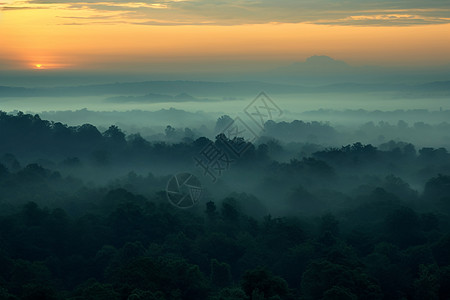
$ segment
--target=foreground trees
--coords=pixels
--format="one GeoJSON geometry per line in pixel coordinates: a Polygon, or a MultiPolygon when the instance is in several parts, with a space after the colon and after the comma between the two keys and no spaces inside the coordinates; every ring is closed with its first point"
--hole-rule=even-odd
{"type": "MultiPolygon", "coordinates": [[[[127,137],[114,125],[102,133],[90,125],[74,127],[43,121],[39,117],[21,114],[13,117],[0,113],[1,139],[0,149],[37,149],[33,159],[20,159],[21,154],[0,152],[0,299],[154,299],[158,300],[199,299],[228,300],[287,299],[450,299],[450,223],[449,154],[441,149],[421,149],[418,156],[412,146],[392,144],[386,151],[358,143],[343,147],[317,151],[310,157],[298,157],[276,161],[270,154],[287,155],[283,147],[272,142],[251,147],[229,171],[231,175],[220,180],[198,205],[189,210],[177,209],[169,204],[164,191],[169,176],[142,175],[145,164],[176,171],[192,162],[192,156],[212,141],[204,138],[172,144],[148,142],[139,136],[127,137]],[[22,134],[29,130],[44,140],[35,141],[33,136],[20,140],[12,138],[14,130],[22,134]],[[41,159],[41,153],[58,155],[53,160],[41,159]],[[136,172],[120,173],[132,166],[137,168],[136,172]],[[76,156],[65,156],[73,150],[76,156]],[[65,149],[61,141],[71,146],[65,149]]],[[[288,126],[307,126],[302,123],[288,126]]]]}

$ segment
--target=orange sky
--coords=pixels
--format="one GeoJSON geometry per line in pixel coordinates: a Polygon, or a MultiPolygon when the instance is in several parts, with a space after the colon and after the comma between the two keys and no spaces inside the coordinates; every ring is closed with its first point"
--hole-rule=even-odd
{"type": "MultiPolygon", "coordinates": [[[[66,5],[55,5],[42,9],[22,9],[4,10],[0,12],[0,67],[12,69],[36,68],[36,64],[42,64],[41,68],[88,69],[122,69],[139,70],[156,63],[185,62],[198,63],[199,68],[211,62],[244,61],[286,63],[303,60],[312,55],[327,55],[351,64],[390,65],[437,65],[450,63],[450,24],[443,24],[408,26],[356,26],[322,25],[308,23],[284,23],[217,25],[187,25],[161,26],[132,24],[127,17],[113,11],[102,12],[100,25],[95,21],[99,12],[88,10],[68,9],[66,5]],[[114,22],[107,22],[110,15],[114,22]]],[[[42,7],[34,3],[31,7],[42,7]]]]}

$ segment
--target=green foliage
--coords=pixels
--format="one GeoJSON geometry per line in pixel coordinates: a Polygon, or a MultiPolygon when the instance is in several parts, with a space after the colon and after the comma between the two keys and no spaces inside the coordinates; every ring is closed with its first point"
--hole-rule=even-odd
{"type": "Polygon", "coordinates": [[[161,291],[169,300],[176,292],[181,299],[206,299],[208,288],[204,277],[197,266],[188,263],[183,259],[167,258],[161,257],[155,260],[148,257],[138,257],[118,268],[114,281],[116,284],[125,285],[132,289],[140,289],[146,291],[161,291]]]}
{"type": "Polygon", "coordinates": [[[164,294],[162,292],[158,292],[144,291],[138,289],[134,289],[128,297],[127,300],[165,300],[164,294]]]}
{"type": "Polygon", "coordinates": [[[343,287],[339,286],[333,286],[332,288],[324,292],[323,296],[320,300],[357,300],[358,298],[357,296],[347,289],[343,287]]]}
{"type": "Polygon", "coordinates": [[[227,263],[222,263],[215,259],[211,259],[211,283],[216,286],[219,287],[226,287],[231,285],[232,281],[232,279],[230,267],[227,263]]]}
{"type": "Polygon", "coordinates": [[[435,300],[439,299],[440,277],[439,268],[435,265],[420,265],[419,277],[414,281],[414,299],[426,299],[435,300]]]}
{"type": "Polygon", "coordinates": [[[341,264],[336,264],[326,260],[316,261],[311,263],[303,274],[301,284],[302,293],[305,299],[330,299],[331,295],[335,295],[344,299],[351,299],[355,296],[359,299],[382,299],[382,294],[379,287],[359,268],[355,269],[341,264]]]}
{"type": "Polygon", "coordinates": [[[276,296],[280,297],[280,299],[289,299],[290,293],[288,286],[285,280],[280,277],[274,275],[270,272],[264,269],[256,269],[251,271],[246,271],[243,276],[241,285],[243,290],[247,296],[253,299],[269,299],[276,296]]]}
{"type": "Polygon", "coordinates": [[[9,300],[17,300],[18,298],[12,294],[9,293],[8,290],[2,287],[0,287],[0,299],[9,300]]]}
{"type": "Polygon", "coordinates": [[[219,295],[214,297],[213,300],[242,300],[247,299],[247,297],[243,290],[239,288],[225,288],[219,291],[219,295]]]}
{"type": "MultiPolygon", "coordinates": [[[[202,204],[190,210],[179,210],[168,204],[165,193],[167,176],[142,175],[143,170],[165,166],[172,169],[184,166],[211,141],[205,137],[193,141],[196,131],[184,129],[185,142],[179,142],[180,130],[167,126],[165,142],[150,142],[137,135],[128,137],[116,126],[109,127],[103,134],[90,124],[72,127],[42,120],[38,117],[21,113],[14,116],[0,112],[0,291],[0,299],[100,299],[157,300],[206,299],[221,300],[294,299],[450,299],[450,205],[449,176],[450,156],[445,149],[423,148],[417,157],[413,145],[391,142],[377,148],[359,143],[324,150],[320,145],[285,145],[274,140],[252,145],[230,172],[231,181],[224,175],[202,204]],[[234,184],[253,186],[257,192],[233,191],[234,184]],[[121,178],[113,178],[118,170],[127,172],[136,169],[121,178]],[[426,185],[422,194],[413,189],[421,182],[426,185]]],[[[289,128],[319,130],[322,137],[331,137],[336,133],[326,124],[297,122],[276,124],[268,122],[267,131],[289,128]]],[[[223,136],[213,143],[221,147],[227,141],[237,146],[243,139],[223,140],[223,136]]],[[[229,118],[223,117],[217,121],[217,130],[226,126],[229,118]]]]}
{"type": "Polygon", "coordinates": [[[104,300],[120,300],[120,294],[114,290],[113,286],[109,284],[103,284],[98,282],[94,280],[89,280],[78,287],[75,293],[75,296],[73,300],[78,299],[95,300],[93,299],[104,300]]]}

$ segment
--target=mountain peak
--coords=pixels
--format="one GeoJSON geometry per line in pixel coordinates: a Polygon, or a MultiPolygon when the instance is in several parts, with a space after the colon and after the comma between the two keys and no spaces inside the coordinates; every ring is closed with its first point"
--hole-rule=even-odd
{"type": "Polygon", "coordinates": [[[320,66],[347,66],[347,65],[344,61],[336,60],[328,56],[323,56],[315,55],[306,59],[306,60],[303,64],[307,65],[320,66]]]}
{"type": "Polygon", "coordinates": [[[322,55],[314,55],[301,62],[296,62],[284,67],[278,68],[277,71],[282,73],[289,74],[304,74],[309,76],[312,74],[317,74],[317,73],[329,75],[331,73],[335,73],[346,72],[350,71],[350,66],[345,62],[340,60],[336,60],[328,56],[322,55]]]}
{"type": "Polygon", "coordinates": [[[318,62],[335,62],[336,60],[328,56],[322,55],[314,55],[312,56],[307,58],[306,61],[307,63],[318,62]]]}

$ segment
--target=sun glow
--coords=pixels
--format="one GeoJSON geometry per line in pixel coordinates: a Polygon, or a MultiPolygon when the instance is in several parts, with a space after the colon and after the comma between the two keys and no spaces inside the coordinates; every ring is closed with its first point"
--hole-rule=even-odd
{"type": "MultiPolygon", "coordinates": [[[[165,66],[185,72],[185,65],[192,65],[194,69],[210,69],[211,62],[245,70],[249,67],[245,63],[255,61],[256,69],[267,62],[274,65],[302,61],[314,54],[322,54],[356,65],[377,64],[390,66],[394,65],[446,65],[449,61],[450,45],[449,40],[450,24],[442,24],[407,26],[396,26],[398,22],[414,23],[417,18],[415,12],[370,13],[339,19],[345,26],[303,23],[283,23],[239,24],[228,26],[207,25],[204,19],[175,14],[172,19],[170,4],[177,0],[163,1],[161,7],[168,4],[169,8],[148,7],[148,2],[138,0],[129,2],[124,9],[121,5],[126,2],[105,0],[75,2],[81,7],[90,3],[96,3],[96,10],[68,8],[62,4],[39,4],[39,9],[17,0],[17,9],[1,10],[0,59],[0,68],[48,71],[53,70],[112,70],[132,72],[146,72],[154,68],[166,71],[165,66]],[[164,15],[153,18],[119,12],[114,9],[158,12],[164,15]],[[389,26],[380,26],[377,22],[389,22],[389,26]],[[350,26],[355,22],[362,26],[350,26]],[[190,22],[195,25],[185,25],[190,22]]],[[[55,2],[37,0],[32,3],[55,2]]]]}

